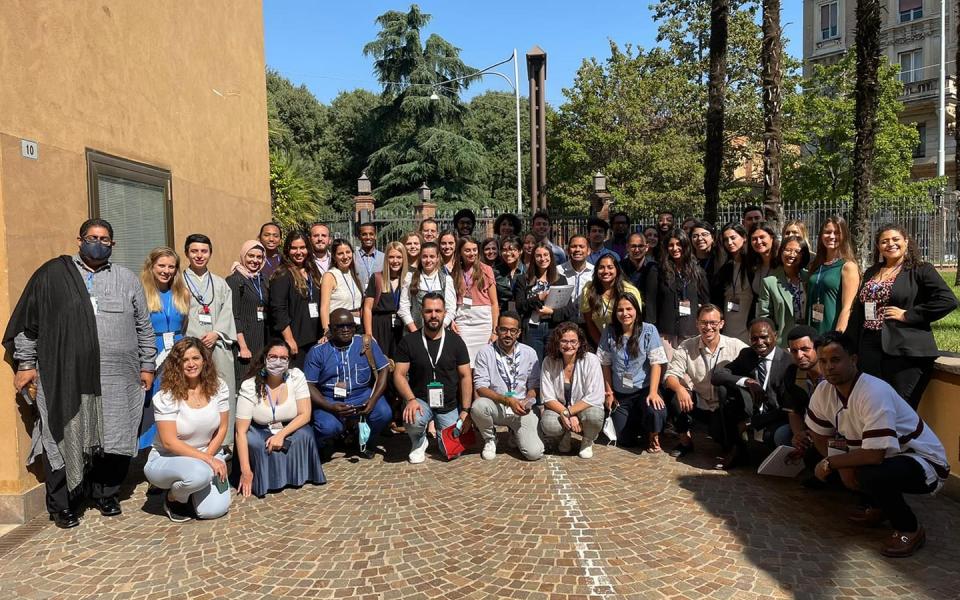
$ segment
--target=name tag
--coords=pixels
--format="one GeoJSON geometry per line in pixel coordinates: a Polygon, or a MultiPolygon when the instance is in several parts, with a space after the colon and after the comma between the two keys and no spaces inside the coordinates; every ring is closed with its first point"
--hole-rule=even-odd
{"type": "Polygon", "coordinates": [[[872,301],[866,302],[864,304],[865,319],[870,321],[877,320],[876,303],[877,302],[872,301]]]}
{"type": "Polygon", "coordinates": [[[361,317],[358,315],[354,315],[353,318],[354,321],[357,326],[360,326],[361,324],[361,317]]]}
{"type": "Polygon", "coordinates": [[[173,347],[174,343],[175,334],[172,332],[166,332],[162,334],[162,342],[164,350],[169,350],[173,347]]]}
{"type": "Polygon", "coordinates": [[[443,385],[439,382],[432,382],[428,384],[428,402],[430,408],[442,408],[444,404],[443,385]]]}
{"type": "Polygon", "coordinates": [[[844,454],[848,452],[848,445],[846,439],[833,439],[828,441],[828,457],[838,455],[844,454]]]}
{"type": "Polygon", "coordinates": [[[273,421],[268,424],[269,431],[273,434],[276,434],[283,430],[283,424],[279,421],[273,421]]]}
{"type": "Polygon", "coordinates": [[[308,309],[310,318],[318,318],[319,314],[318,303],[314,302],[310,302],[312,303],[308,303],[308,309]]]}
{"type": "Polygon", "coordinates": [[[346,383],[341,381],[336,383],[334,387],[334,398],[347,398],[347,388],[346,383]]]}
{"type": "Polygon", "coordinates": [[[624,375],[621,379],[621,383],[624,388],[629,389],[633,389],[634,385],[633,378],[628,375],[624,375]]]}
{"type": "Polygon", "coordinates": [[[820,323],[824,321],[824,305],[821,303],[817,303],[812,306],[812,311],[811,320],[815,323],[820,323]]]}
{"type": "Polygon", "coordinates": [[[265,320],[265,312],[264,307],[260,306],[258,306],[256,310],[256,321],[261,322],[265,320]]]}
{"type": "Polygon", "coordinates": [[[726,308],[727,312],[739,312],[740,310],[740,305],[729,300],[726,304],[726,308]]]}
{"type": "Polygon", "coordinates": [[[198,322],[202,324],[211,325],[213,324],[213,316],[210,314],[201,313],[198,314],[198,322]]]}
{"type": "Polygon", "coordinates": [[[679,316],[689,316],[692,314],[690,300],[684,300],[679,302],[679,316]]]}
{"type": "Polygon", "coordinates": [[[98,315],[98,303],[97,298],[93,297],[90,298],[93,312],[94,316],[98,315]]]}

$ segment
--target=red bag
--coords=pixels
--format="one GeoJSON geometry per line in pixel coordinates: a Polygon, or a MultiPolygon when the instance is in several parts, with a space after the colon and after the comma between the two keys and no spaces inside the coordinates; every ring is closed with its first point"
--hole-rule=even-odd
{"type": "Polygon", "coordinates": [[[476,444],[476,430],[472,428],[468,431],[462,431],[459,437],[454,437],[454,430],[457,424],[455,424],[441,430],[438,439],[438,445],[440,450],[448,460],[452,460],[458,457],[464,452],[476,444]]]}

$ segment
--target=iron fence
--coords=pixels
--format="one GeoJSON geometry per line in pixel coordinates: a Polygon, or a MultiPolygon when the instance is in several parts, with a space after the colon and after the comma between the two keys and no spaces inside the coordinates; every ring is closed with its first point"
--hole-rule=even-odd
{"type": "MultiPolygon", "coordinates": [[[[871,237],[882,224],[893,222],[904,228],[915,241],[923,257],[938,266],[956,266],[958,253],[957,192],[949,192],[940,197],[929,199],[907,198],[883,202],[871,213],[869,224],[871,237]]],[[[806,223],[809,238],[814,238],[825,218],[838,214],[850,221],[851,208],[849,204],[824,201],[800,205],[786,202],[783,208],[785,221],[797,219],[806,223]]],[[[405,211],[388,211],[378,208],[372,217],[378,225],[379,244],[401,239],[407,232],[418,230],[420,222],[413,209],[405,211]]],[[[587,215],[561,215],[552,215],[552,232],[554,241],[563,245],[575,234],[587,232],[587,215]]],[[[346,238],[356,245],[354,213],[340,213],[329,222],[332,236],[346,238]]],[[[717,222],[718,228],[727,222],[740,222],[745,203],[720,206],[717,222]]],[[[497,215],[481,214],[477,217],[475,236],[480,240],[494,234],[493,227],[497,215]]],[[[641,232],[645,226],[655,224],[657,214],[631,214],[632,230],[641,232]]],[[[438,210],[435,218],[441,231],[452,228],[453,210],[438,210]]],[[[677,215],[678,227],[688,215],[677,215]]],[[[525,224],[529,224],[529,214],[520,215],[525,224]]]]}

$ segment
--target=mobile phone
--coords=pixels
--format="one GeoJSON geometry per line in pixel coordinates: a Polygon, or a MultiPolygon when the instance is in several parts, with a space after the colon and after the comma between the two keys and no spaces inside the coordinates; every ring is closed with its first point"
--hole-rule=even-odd
{"type": "Polygon", "coordinates": [[[219,492],[223,493],[227,491],[229,486],[227,481],[224,477],[223,479],[216,475],[214,475],[213,483],[219,492]]]}
{"type": "Polygon", "coordinates": [[[280,451],[285,452],[289,451],[292,442],[290,438],[289,437],[284,439],[282,446],[280,450],[280,451]]]}

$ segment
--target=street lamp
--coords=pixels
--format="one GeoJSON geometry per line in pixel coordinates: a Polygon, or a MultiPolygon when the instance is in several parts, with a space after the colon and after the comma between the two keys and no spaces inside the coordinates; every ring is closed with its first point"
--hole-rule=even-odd
{"type": "Polygon", "coordinates": [[[364,169],[360,178],[358,178],[357,183],[358,194],[363,196],[364,195],[371,195],[371,183],[364,169]]]}
{"type": "Polygon", "coordinates": [[[599,171],[593,176],[594,190],[596,192],[603,192],[607,191],[606,176],[599,171]]]}
{"type": "Polygon", "coordinates": [[[426,203],[430,202],[431,198],[431,190],[424,181],[422,185],[418,190],[418,196],[421,203],[426,203]]]}
{"type": "Polygon", "coordinates": [[[517,213],[522,213],[522,181],[521,158],[520,104],[519,87],[519,71],[516,48],[510,58],[489,66],[470,75],[455,78],[437,83],[430,97],[430,101],[436,101],[440,99],[436,89],[443,85],[483,75],[497,75],[506,81],[514,91],[515,99],[516,125],[516,151],[517,163],[516,167],[517,213]],[[514,80],[493,69],[511,61],[514,63],[514,80]]]}

